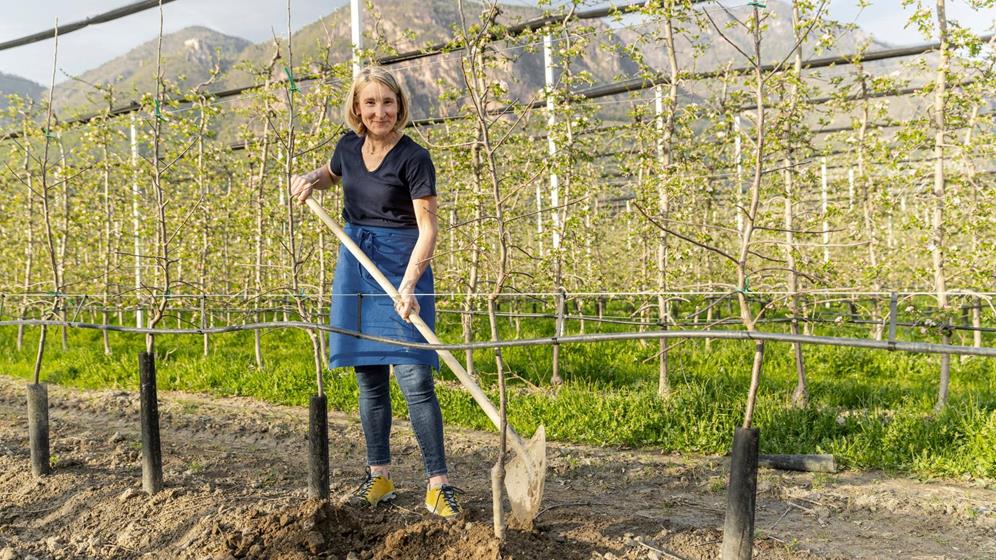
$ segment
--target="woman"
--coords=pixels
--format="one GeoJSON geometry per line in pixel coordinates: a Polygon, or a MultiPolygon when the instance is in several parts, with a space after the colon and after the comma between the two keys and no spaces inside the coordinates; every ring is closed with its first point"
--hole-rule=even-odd
{"type": "MultiPolygon", "coordinates": [[[[430,265],[437,237],[435,169],[428,152],[402,133],[409,117],[409,100],[392,74],[380,67],[367,67],[355,79],[344,101],[343,118],[352,130],[340,139],[329,163],[303,176],[292,176],[291,193],[302,203],[316,190],[324,190],[341,182],[344,194],[345,231],[397,287],[401,298],[393,302],[345,247],[340,247],[333,285],[331,324],[336,327],[408,341],[425,342],[407,318],[415,312],[433,329],[435,317],[433,280],[430,265]]],[[[436,352],[398,347],[334,333],[330,335],[330,367],[354,367],[360,391],[359,410],[367,448],[368,473],[349,501],[373,506],[396,497],[390,474],[391,454],[389,444],[392,416],[388,376],[391,368],[408,404],[410,419],[423,456],[428,484],[425,503],[430,512],[451,519],[462,511],[455,495],[463,492],[448,483],[441,413],[434,387],[431,368],[439,368],[436,352]]]]}

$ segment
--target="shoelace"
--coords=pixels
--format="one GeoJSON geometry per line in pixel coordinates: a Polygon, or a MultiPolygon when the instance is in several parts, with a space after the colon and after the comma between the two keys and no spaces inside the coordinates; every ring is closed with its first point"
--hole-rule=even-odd
{"type": "Polygon", "coordinates": [[[463,490],[451,485],[445,484],[440,487],[440,493],[437,497],[437,499],[433,509],[438,511],[438,504],[439,496],[442,496],[452,512],[457,513],[460,511],[460,507],[456,499],[456,494],[466,494],[463,490]]]}
{"type": "Polygon", "coordinates": [[[367,496],[371,489],[374,483],[374,478],[371,473],[367,470],[366,477],[364,480],[359,486],[355,492],[354,490],[353,496],[365,499],[367,499],[367,496]]]}

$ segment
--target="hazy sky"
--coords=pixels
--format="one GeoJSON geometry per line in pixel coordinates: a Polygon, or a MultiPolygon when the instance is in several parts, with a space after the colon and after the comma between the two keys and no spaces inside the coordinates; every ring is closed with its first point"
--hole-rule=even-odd
{"type": "MultiPolygon", "coordinates": [[[[286,35],[287,0],[177,0],[164,6],[164,26],[167,34],[196,24],[257,42],[269,39],[274,29],[278,35],[286,35]]],[[[111,22],[92,26],[60,38],[59,67],[70,73],[80,73],[118,56],[157,35],[159,22],[158,10],[153,9],[111,22]]],[[[4,0],[3,18],[0,22],[0,42],[51,28],[57,16],[62,23],[74,22],[131,3],[131,0],[4,0]]],[[[898,45],[924,42],[916,30],[902,28],[911,10],[901,8],[902,0],[871,0],[872,5],[863,9],[858,8],[858,0],[830,0],[829,15],[841,22],[855,22],[878,39],[898,45]]],[[[49,40],[0,52],[0,72],[18,75],[46,85],[51,79],[53,41],[49,40]]],[[[964,0],[948,0],[948,17],[978,33],[992,31],[996,22],[996,8],[974,12],[964,0]]],[[[292,0],[292,25],[295,30],[346,4],[349,0],[292,0]]],[[[532,0],[504,0],[508,4],[535,5],[532,0]]],[[[746,0],[723,0],[730,5],[746,4],[746,0]]],[[[58,73],[57,81],[66,80],[65,74],[58,73]]],[[[632,0],[617,0],[621,4],[632,0]]]]}

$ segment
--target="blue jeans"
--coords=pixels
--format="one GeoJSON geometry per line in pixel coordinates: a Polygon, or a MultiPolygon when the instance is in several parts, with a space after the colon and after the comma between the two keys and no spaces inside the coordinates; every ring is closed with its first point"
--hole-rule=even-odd
{"type": "MultiPolygon", "coordinates": [[[[447,474],[443,436],[442,418],[430,366],[421,364],[400,364],[394,366],[395,377],[408,405],[409,417],[422,453],[426,477],[447,474]]],[[[360,417],[366,442],[368,466],[385,466],[391,464],[390,437],[392,418],[388,365],[365,365],[355,367],[359,390],[359,405],[360,417]]]]}

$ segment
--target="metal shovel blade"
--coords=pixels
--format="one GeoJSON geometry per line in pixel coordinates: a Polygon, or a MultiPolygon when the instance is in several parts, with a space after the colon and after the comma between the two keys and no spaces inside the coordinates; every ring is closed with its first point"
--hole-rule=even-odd
{"type": "Polygon", "coordinates": [[[538,513],[543,496],[546,470],[546,450],[545,430],[544,426],[540,425],[533,436],[506,464],[505,486],[511,505],[513,517],[523,529],[530,531],[533,527],[533,522],[538,513]]]}

